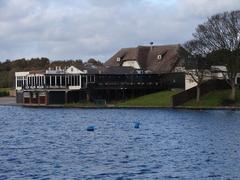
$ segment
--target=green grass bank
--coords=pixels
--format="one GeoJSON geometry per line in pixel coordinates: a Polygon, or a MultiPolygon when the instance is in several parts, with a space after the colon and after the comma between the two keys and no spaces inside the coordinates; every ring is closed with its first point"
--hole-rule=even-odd
{"type": "Polygon", "coordinates": [[[197,105],[196,100],[197,99],[193,99],[187,102],[182,105],[184,107],[207,107],[205,108],[212,107],[223,107],[227,106],[234,107],[240,107],[240,90],[237,90],[236,96],[237,94],[237,98],[236,102],[233,102],[229,100],[229,95],[231,90],[229,89],[225,90],[218,90],[212,91],[202,96],[201,95],[200,101],[197,105]]]}
{"type": "Polygon", "coordinates": [[[124,102],[117,103],[117,105],[115,106],[122,107],[171,107],[171,97],[177,93],[178,92],[172,91],[162,91],[160,92],[154,93],[128,100],[124,102]]]}

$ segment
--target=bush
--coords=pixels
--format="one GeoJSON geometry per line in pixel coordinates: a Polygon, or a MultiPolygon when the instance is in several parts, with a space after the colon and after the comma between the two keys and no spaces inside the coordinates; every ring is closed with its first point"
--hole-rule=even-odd
{"type": "Polygon", "coordinates": [[[223,99],[221,103],[223,106],[231,106],[236,104],[236,101],[235,100],[227,99],[223,99]]]}
{"type": "Polygon", "coordinates": [[[9,96],[9,92],[7,91],[0,91],[0,97],[9,96]]]}

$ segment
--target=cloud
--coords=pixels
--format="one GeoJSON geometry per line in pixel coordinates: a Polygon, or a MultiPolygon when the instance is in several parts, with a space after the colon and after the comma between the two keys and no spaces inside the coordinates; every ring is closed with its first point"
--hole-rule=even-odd
{"type": "Polygon", "coordinates": [[[0,0],[0,59],[4,60],[5,58],[38,57],[44,56],[53,59],[60,59],[81,58],[86,59],[93,57],[105,61],[120,48],[125,47],[147,44],[152,41],[156,44],[183,43],[190,38],[197,24],[202,23],[209,16],[216,13],[240,8],[240,3],[236,0],[230,0],[226,1],[218,0],[201,0],[197,1],[189,0],[171,0],[167,1],[163,0],[100,0],[80,0],[78,1],[72,0],[0,0]]]}
{"type": "Polygon", "coordinates": [[[191,0],[182,0],[180,4],[178,0],[178,6],[180,9],[180,11],[186,13],[186,15],[200,16],[204,17],[213,15],[213,14],[225,11],[229,11],[238,9],[240,8],[240,4],[239,0],[229,0],[225,1],[221,0],[210,0],[212,1],[206,0],[201,0],[197,1],[191,0]]]}
{"type": "Polygon", "coordinates": [[[117,0],[113,1],[109,0],[100,0],[102,1],[96,0],[89,0],[87,1],[91,4],[90,5],[101,7],[105,7],[103,8],[109,7],[107,8],[112,7],[118,7],[122,6],[121,7],[126,5],[130,5],[134,4],[139,3],[142,1],[144,0],[141,0],[117,0]]]}

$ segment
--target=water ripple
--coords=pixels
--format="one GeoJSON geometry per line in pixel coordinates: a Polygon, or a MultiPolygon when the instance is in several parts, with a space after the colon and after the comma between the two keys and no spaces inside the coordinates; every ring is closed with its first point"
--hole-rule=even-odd
{"type": "Polygon", "coordinates": [[[197,111],[163,110],[94,110],[68,109],[36,109],[17,107],[0,106],[0,180],[7,179],[123,179],[239,179],[240,159],[239,153],[240,145],[240,122],[239,118],[240,112],[236,111],[197,111]],[[89,125],[94,125],[97,129],[93,132],[85,131],[89,125]],[[141,122],[139,130],[134,128],[134,122],[141,122]]]}

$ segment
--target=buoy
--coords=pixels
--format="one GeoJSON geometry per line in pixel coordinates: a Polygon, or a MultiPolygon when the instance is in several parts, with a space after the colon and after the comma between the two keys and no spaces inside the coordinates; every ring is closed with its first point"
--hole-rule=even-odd
{"type": "Polygon", "coordinates": [[[93,126],[88,126],[87,129],[87,131],[94,131],[95,129],[95,127],[93,126]]]}
{"type": "Polygon", "coordinates": [[[139,122],[135,122],[134,127],[134,128],[138,129],[140,127],[140,123],[139,122]]]}

